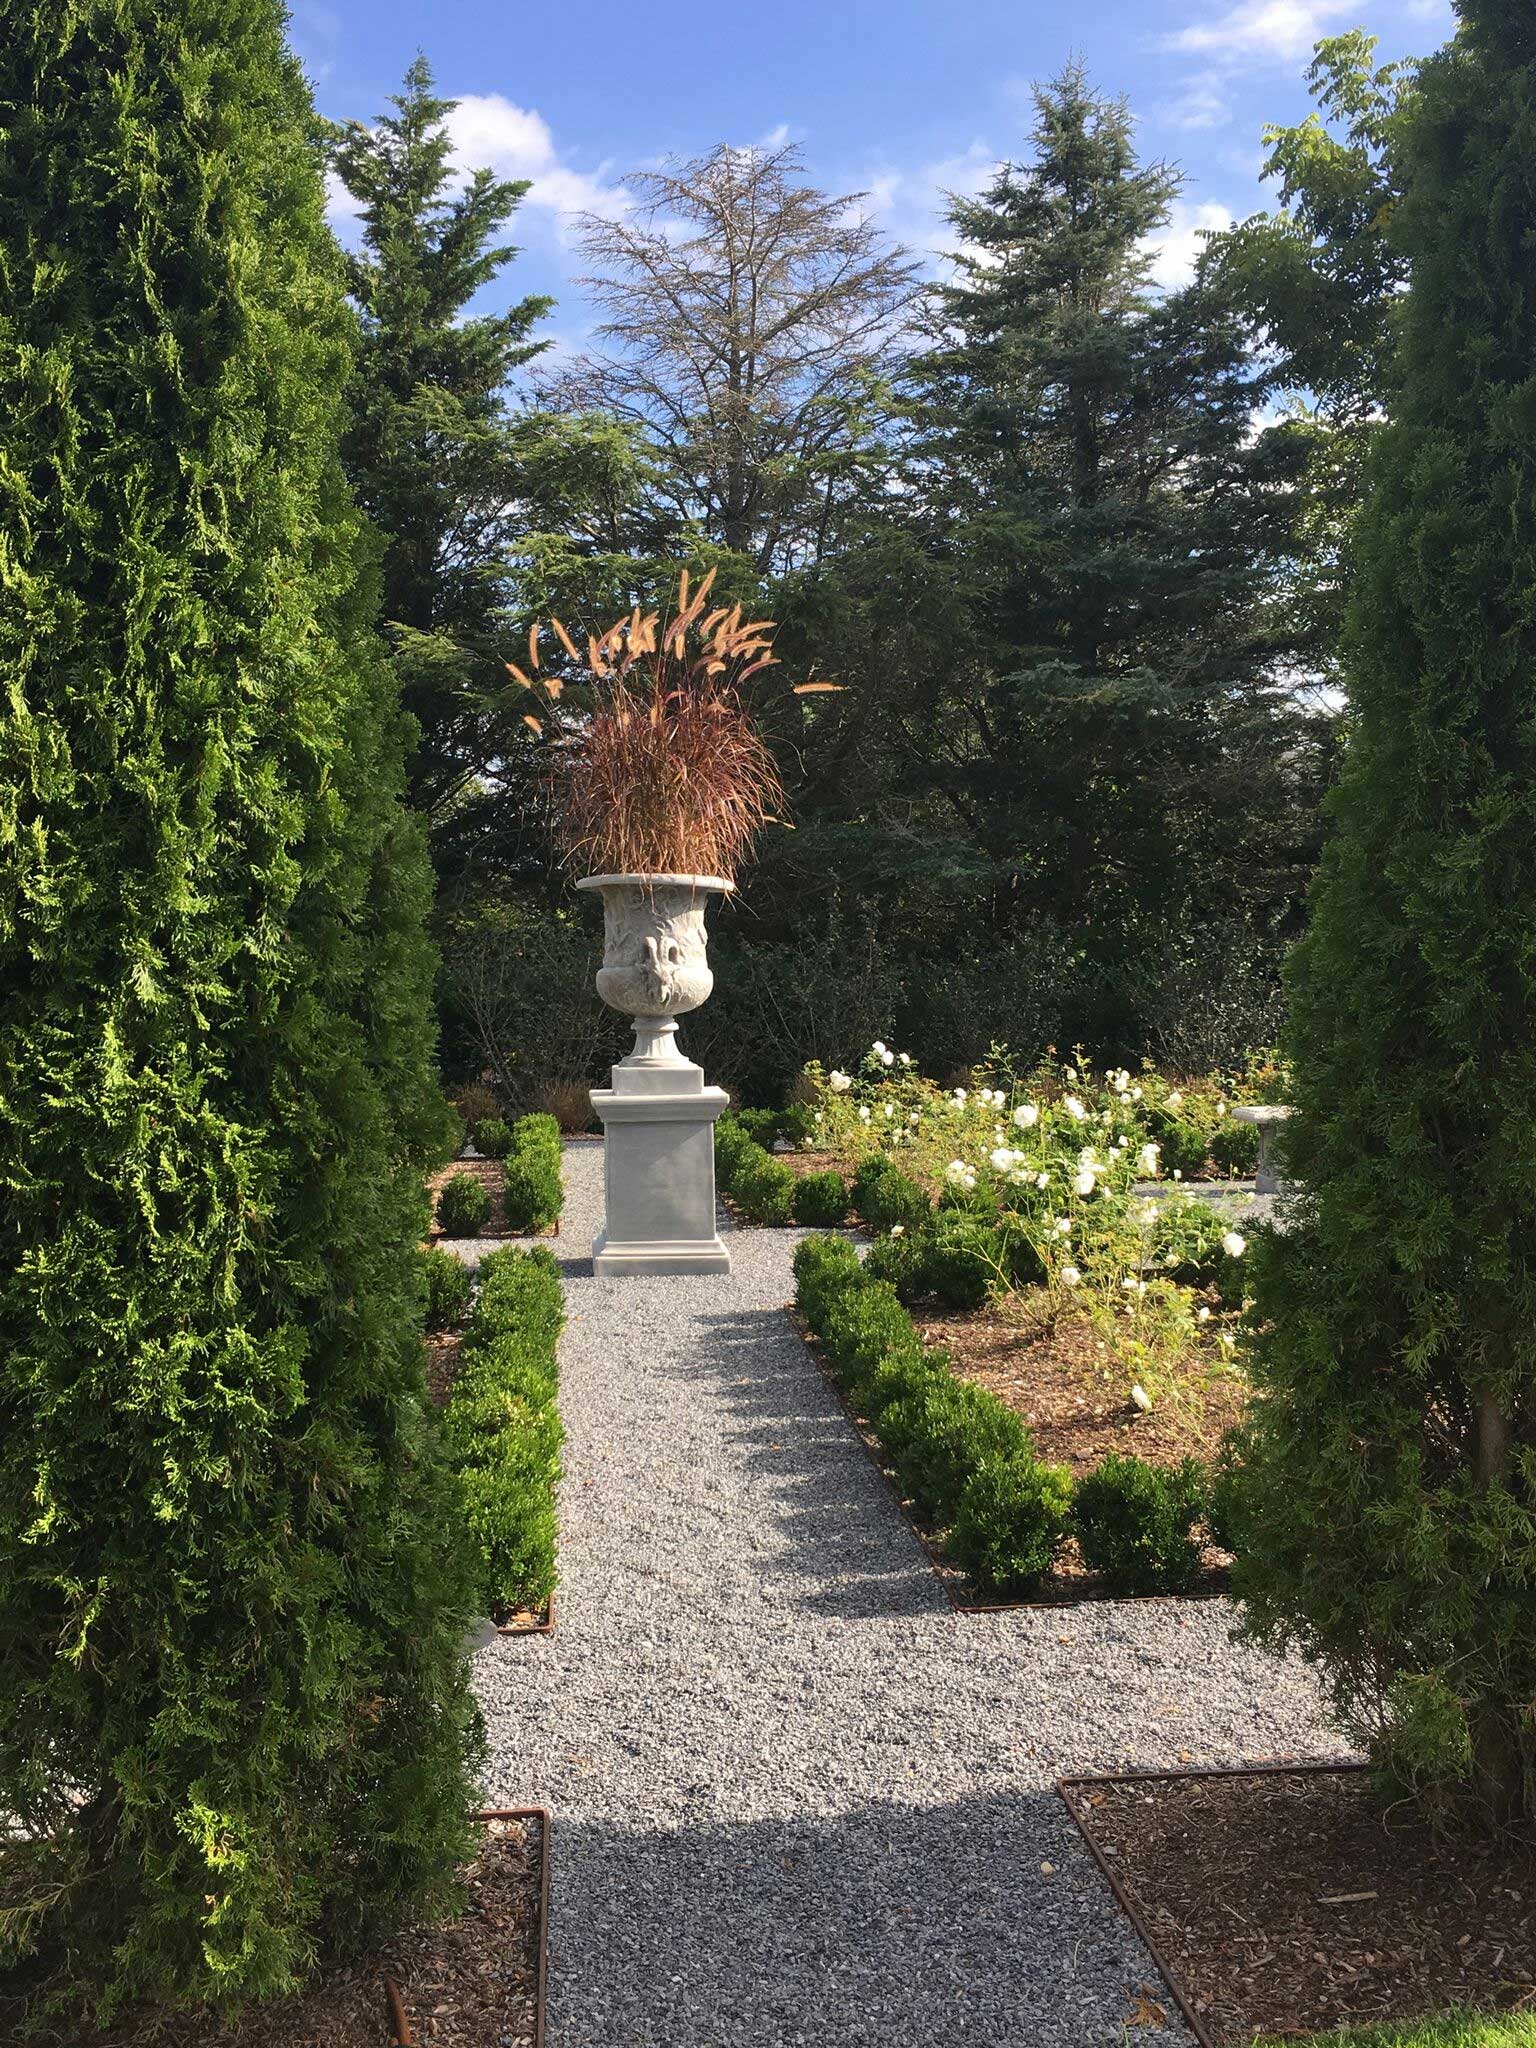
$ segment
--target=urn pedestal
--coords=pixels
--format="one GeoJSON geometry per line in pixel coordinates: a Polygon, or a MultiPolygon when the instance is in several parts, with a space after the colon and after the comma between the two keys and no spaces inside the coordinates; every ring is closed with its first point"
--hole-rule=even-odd
{"type": "Polygon", "coordinates": [[[706,954],[705,909],[710,896],[726,893],[732,885],[714,877],[679,875],[602,875],[581,880],[576,888],[601,892],[605,914],[605,957],[596,984],[606,1003],[635,1019],[635,1049],[611,1069],[611,1087],[590,1092],[605,1135],[605,1224],[592,1249],[597,1275],[728,1273],[731,1257],[717,1230],[713,1125],[730,1103],[726,1091],[705,1085],[703,1071],[676,1046],[676,1018],[705,1002],[713,985],[706,954]]]}

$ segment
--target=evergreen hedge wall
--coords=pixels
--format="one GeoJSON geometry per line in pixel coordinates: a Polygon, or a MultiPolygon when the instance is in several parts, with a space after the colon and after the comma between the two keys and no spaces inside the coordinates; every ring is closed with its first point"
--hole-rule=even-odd
{"type": "Polygon", "coordinates": [[[352,333],[309,135],[313,111],[269,0],[20,0],[0,42],[0,1337],[0,1810],[32,1839],[0,1857],[0,1965],[19,1962],[38,1999],[233,1998],[285,1988],[326,1940],[357,1938],[378,1916],[442,1899],[461,1848],[477,1731],[458,1647],[473,1605],[453,1484],[425,1415],[414,1251],[425,1222],[422,1173],[440,1149],[422,836],[400,807],[404,734],[374,613],[373,546],[345,493],[335,454],[352,333]]]}

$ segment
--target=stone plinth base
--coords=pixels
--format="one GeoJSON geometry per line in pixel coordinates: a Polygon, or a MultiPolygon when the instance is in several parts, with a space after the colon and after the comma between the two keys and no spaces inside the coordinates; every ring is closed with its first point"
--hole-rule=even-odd
{"type": "Polygon", "coordinates": [[[594,1271],[600,1276],[725,1273],[730,1271],[730,1254],[717,1232],[713,1125],[730,1103],[725,1090],[704,1086],[701,1069],[676,1056],[631,1057],[612,1068],[612,1088],[592,1091],[591,1100],[605,1130],[605,1227],[593,1246],[594,1271]]]}

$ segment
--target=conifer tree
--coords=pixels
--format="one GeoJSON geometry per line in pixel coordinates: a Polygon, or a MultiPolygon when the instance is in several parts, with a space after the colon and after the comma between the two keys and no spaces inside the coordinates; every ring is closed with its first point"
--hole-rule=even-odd
{"type": "Polygon", "coordinates": [[[1201,285],[1160,293],[1151,278],[1151,241],[1166,224],[1180,180],[1167,166],[1140,162],[1126,105],[1099,95],[1076,65],[1039,93],[1030,159],[1003,165],[991,187],[950,212],[960,239],[956,276],[933,296],[931,346],[914,368],[914,488],[905,505],[926,552],[951,566],[964,619],[945,629],[931,675],[902,713],[915,781],[943,803],[991,876],[992,918],[1001,927],[1044,914],[1078,934],[1091,929],[1096,956],[1106,959],[1194,905],[1202,916],[1242,916],[1286,899],[1308,859],[1291,835],[1315,742],[1288,686],[1287,667],[1302,652],[1276,599],[1304,456],[1289,432],[1252,433],[1266,383],[1248,359],[1231,302],[1201,285]],[[1235,850],[1227,821],[1239,804],[1255,826],[1235,850]]]}
{"type": "Polygon", "coordinates": [[[1536,19],[1525,0],[1464,0],[1458,39],[1425,67],[1397,144],[1402,202],[1393,225],[1412,278],[1401,316],[1388,426],[1378,435],[1359,532],[1347,662],[1353,725],[1308,936],[1293,959],[1291,1048],[1297,1077],[1290,1163],[1305,1189],[1294,1227],[1268,1244],[1259,1263],[1253,1365],[1261,1397],[1246,1439],[1253,1524],[1242,1581],[1250,1632],[1320,1659],[1347,1722],[1373,1740],[1380,1759],[1426,1791],[1475,1787],[1485,1813],[1530,1818],[1536,1761],[1536,1150],[1529,1139],[1536,1070],[1536,271],[1536,19]]]}
{"type": "Polygon", "coordinates": [[[531,295],[497,313],[468,313],[470,303],[512,260],[517,251],[496,241],[530,187],[477,168],[457,191],[448,120],[456,103],[437,96],[428,62],[418,56],[389,112],[372,125],[355,122],[336,132],[333,167],[362,209],[363,247],[348,263],[361,326],[352,420],[343,441],[343,460],[359,501],[385,535],[383,616],[396,647],[403,702],[419,727],[410,765],[410,800],[435,821],[449,811],[479,759],[475,724],[485,695],[506,682],[494,643],[510,551],[525,524],[531,448],[507,406],[507,379],[546,347],[532,332],[554,301],[531,295]]]}
{"type": "Polygon", "coordinates": [[[353,336],[341,260],[325,227],[308,92],[282,41],[279,0],[24,0],[0,44],[0,1580],[0,1960],[36,2001],[232,2000],[287,1988],[325,1942],[355,1939],[378,1915],[439,1902],[451,1886],[478,1735],[460,1651],[468,1594],[450,1489],[430,1431],[409,1255],[424,1223],[422,1175],[438,1144],[424,846],[400,801],[404,731],[376,614],[375,548],[346,491],[335,448],[353,336]]]}

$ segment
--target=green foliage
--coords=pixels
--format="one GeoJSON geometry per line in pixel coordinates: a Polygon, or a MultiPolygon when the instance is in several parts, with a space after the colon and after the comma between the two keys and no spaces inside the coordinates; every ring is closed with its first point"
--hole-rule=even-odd
{"type": "Polygon", "coordinates": [[[1031,1453],[1032,1443],[1027,1427],[994,1394],[947,1374],[934,1374],[916,1391],[893,1403],[880,1418],[881,1437],[894,1457],[900,1479],[919,1514],[942,1525],[952,1523],[965,1487],[977,1466],[994,1459],[1031,1453]]]}
{"type": "Polygon", "coordinates": [[[1535,1093],[1536,733],[1530,714],[1536,574],[1536,299],[1531,292],[1530,221],[1536,217],[1536,22],[1525,5],[1467,0],[1461,37],[1423,69],[1394,156],[1404,195],[1391,230],[1413,282],[1399,309],[1389,422],[1377,436],[1359,534],[1347,653],[1352,727],[1309,933],[1292,962],[1290,1048],[1296,1079],[1287,1161],[1309,1193],[1295,1227],[1259,1246],[1249,1363],[1259,1394],[1241,1447],[1253,1511],[1239,1577],[1249,1635],[1318,1659],[1346,1724],[1387,1748],[1405,1677],[1450,1685],[1469,1729],[1476,1796],[1501,1821],[1526,1817],[1536,1751],[1528,1703],[1536,1693],[1536,1273],[1530,1240],[1536,1181],[1525,1107],[1535,1093]]]}
{"type": "Polygon", "coordinates": [[[752,1138],[741,1118],[727,1114],[718,1119],[715,1130],[716,1169],[721,1190],[733,1200],[747,1221],[759,1224],[784,1224],[790,1220],[797,1182],[793,1171],[752,1138]]]}
{"type": "Polygon", "coordinates": [[[430,884],[419,831],[400,806],[406,732],[376,637],[374,549],[346,494],[335,447],[353,336],[312,144],[313,110],[272,0],[127,0],[76,7],[31,0],[9,10],[0,55],[0,674],[0,1353],[0,1811],[36,1852],[6,1869],[0,1953],[70,2036],[130,2000],[233,2002],[290,1988],[325,1944],[355,1945],[379,1922],[428,1916],[451,1900],[479,1747],[460,1647],[473,1602],[423,1375],[416,1252],[426,1218],[421,1182],[449,1135],[433,1062],[432,959],[422,931],[430,884]]]}
{"type": "Polygon", "coordinates": [[[908,1231],[927,1225],[931,1220],[933,1205],[925,1190],[913,1179],[894,1166],[887,1155],[875,1155],[862,1163],[855,1174],[852,1189],[852,1200],[863,1220],[873,1229],[889,1232],[894,1229],[908,1231]]]}
{"type": "Polygon", "coordinates": [[[556,1487],[564,1432],[555,1405],[558,1382],[556,1348],[565,1317],[558,1266],[547,1250],[509,1248],[488,1254],[480,1266],[480,1291],[463,1344],[461,1368],[447,1406],[444,1429],[449,1455],[459,1477],[465,1515],[478,1559],[477,1584],[482,1607],[493,1615],[544,1604],[556,1579],[556,1487]]]}
{"type": "Polygon", "coordinates": [[[562,1146],[558,1121],[548,1114],[531,1114],[518,1119],[509,1134],[509,1148],[504,1162],[504,1206],[509,1230],[515,1234],[529,1234],[553,1226],[563,1209],[562,1146]]]}
{"type": "Polygon", "coordinates": [[[962,1491],[948,1545],[949,1554],[964,1571],[980,1595],[1001,1600],[1028,1598],[1050,1571],[1071,1528],[1073,1485],[1067,1468],[1044,1463],[1029,1450],[983,1461],[972,1471],[962,1491]]]}
{"type": "Polygon", "coordinates": [[[512,1139],[512,1128],[502,1117],[484,1119],[475,1126],[474,1138],[476,1150],[488,1159],[500,1159],[505,1157],[511,1147],[512,1139]]]}
{"type": "Polygon", "coordinates": [[[792,1197],[791,1214],[795,1222],[820,1229],[833,1228],[844,1223],[849,1213],[851,1199],[849,1185],[842,1175],[833,1169],[806,1176],[798,1180],[792,1197]]]}
{"type": "MultiPolygon", "coordinates": [[[[1532,2048],[1536,2041],[1536,2022],[1527,2015],[1506,2016],[1468,2013],[1415,2021],[1411,2020],[1360,2029],[1347,2029],[1309,2036],[1309,2048],[1532,2048]]],[[[1251,2048],[1291,2048],[1295,2035],[1280,2039],[1255,2040],[1251,2048]]]]}
{"type": "Polygon", "coordinates": [[[1146,1112],[1148,1126],[1160,1148],[1162,1170],[1169,1175],[1177,1173],[1189,1180],[1205,1172],[1209,1150],[1207,1133],[1202,1126],[1187,1115],[1154,1103],[1146,1112]]]}
{"type": "Polygon", "coordinates": [[[1259,1136],[1256,1127],[1227,1117],[1219,1121],[1211,1133],[1209,1149],[1212,1161],[1220,1174],[1229,1179],[1252,1178],[1256,1172],[1259,1152],[1259,1136]]]}
{"type": "Polygon", "coordinates": [[[445,1237],[458,1239],[476,1237],[490,1218],[493,1204],[490,1196],[480,1181],[467,1171],[451,1175],[439,1192],[436,1205],[436,1223],[445,1237]]]}
{"type": "Polygon", "coordinates": [[[426,1331],[438,1333],[457,1327],[467,1314],[473,1290],[473,1276],[463,1261],[440,1247],[419,1247],[416,1255],[426,1331]]]}
{"type": "Polygon", "coordinates": [[[1193,1529],[1207,1509],[1207,1482],[1201,1468],[1192,1459],[1171,1470],[1152,1466],[1135,1457],[1110,1453],[1098,1468],[1078,1482],[1074,1505],[1074,1526],[1084,1561],[1114,1591],[1134,1594],[1175,1593],[1187,1590],[1198,1576],[1203,1552],[1193,1529]]]}

